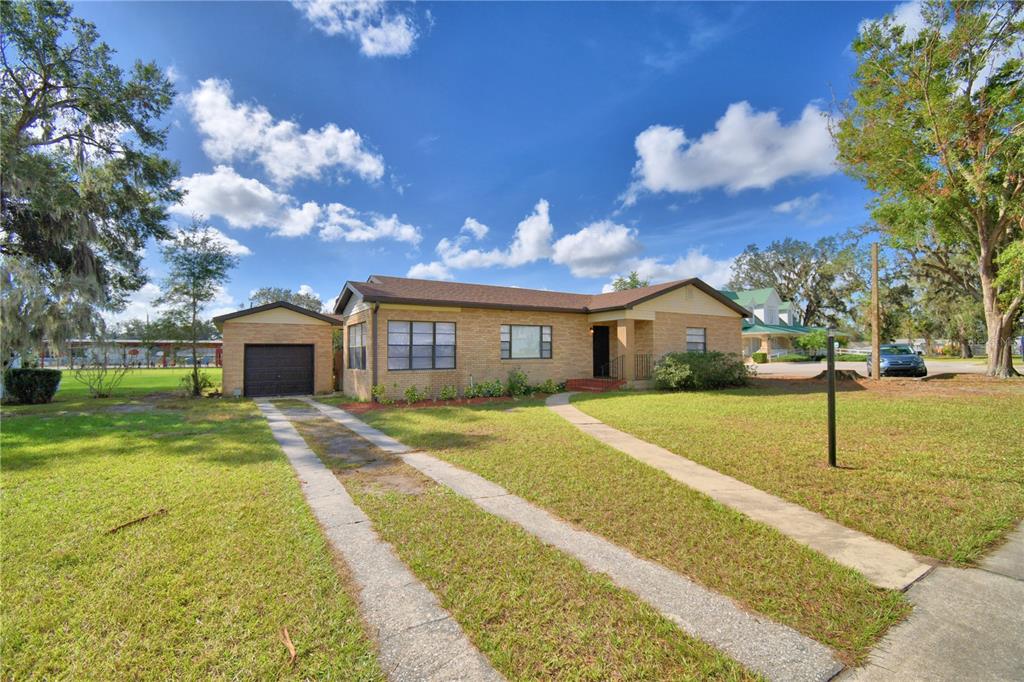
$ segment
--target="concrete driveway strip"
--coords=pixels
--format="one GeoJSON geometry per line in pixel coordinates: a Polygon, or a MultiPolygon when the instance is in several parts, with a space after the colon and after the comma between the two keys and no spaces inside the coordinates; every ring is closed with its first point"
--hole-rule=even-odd
{"type": "Polygon", "coordinates": [[[367,516],[359,509],[334,475],[320,460],[285,416],[268,401],[256,400],[268,420],[272,433],[293,466],[308,504],[319,521],[330,544],[345,560],[359,589],[359,602],[362,615],[375,632],[382,669],[392,682],[465,680],[490,682],[504,679],[475,647],[435,597],[398,558],[392,548],[377,536],[367,516]]]}
{"type": "Polygon", "coordinates": [[[548,407],[584,432],[632,457],[664,472],[674,479],[757,521],[773,527],[793,539],[864,575],[870,582],[879,587],[903,590],[931,570],[930,565],[920,561],[911,553],[858,531],[852,530],[802,506],[789,502],[660,447],[613,428],[569,404],[570,392],[549,396],[546,402],[548,407]]]}
{"type": "Polygon", "coordinates": [[[1001,549],[982,562],[980,569],[938,568],[908,590],[907,595],[915,608],[906,621],[889,631],[869,658],[868,664],[844,677],[844,682],[892,682],[910,680],[955,680],[1024,681],[1024,572],[1024,530],[1018,528],[1001,549]]]}
{"type": "Polygon", "coordinates": [[[690,634],[718,648],[749,668],[772,680],[817,681],[829,680],[844,668],[827,647],[787,627],[751,613],[724,596],[709,590],[664,567],[636,556],[627,550],[593,534],[578,529],[488,480],[422,452],[414,451],[342,410],[310,400],[312,404],[324,414],[378,445],[399,454],[405,462],[491,513],[516,524],[543,541],[578,559],[590,570],[608,575],[615,584],[634,593],[690,634]]]}

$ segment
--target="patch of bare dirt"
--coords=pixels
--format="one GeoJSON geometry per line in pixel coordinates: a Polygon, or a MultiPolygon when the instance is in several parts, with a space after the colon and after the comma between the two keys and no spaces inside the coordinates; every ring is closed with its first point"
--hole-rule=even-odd
{"type": "Polygon", "coordinates": [[[412,495],[422,494],[432,484],[430,480],[392,454],[378,448],[341,425],[322,415],[312,407],[288,407],[281,410],[321,459],[343,483],[354,482],[370,492],[386,493],[391,492],[412,495]]]}

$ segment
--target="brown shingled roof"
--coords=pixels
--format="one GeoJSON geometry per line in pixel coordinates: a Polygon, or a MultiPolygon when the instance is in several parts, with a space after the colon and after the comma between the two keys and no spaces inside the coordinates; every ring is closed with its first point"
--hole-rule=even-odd
{"type": "Polygon", "coordinates": [[[417,304],[424,305],[457,305],[463,307],[499,308],[584,313],[627,308],[677,288],[691,284],[745,316],[750,313],[740,306],[697,278],[678,280],[630,290],[593,295],[499,286],[474,284],[373,275],[368,282],[348,282],[336,305],[335,312],[341,312],[347,300],[349,287],[369,302],[417,304]]]}

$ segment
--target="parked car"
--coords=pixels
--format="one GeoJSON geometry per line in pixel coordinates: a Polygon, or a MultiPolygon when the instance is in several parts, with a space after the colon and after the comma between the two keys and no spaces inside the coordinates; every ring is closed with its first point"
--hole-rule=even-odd
{"type": "MultiPolygon", "coordinates": [[[[928,372],[923,357],[908,344],[882,344],[880,348],[880,375],[884,377],[898,375],[920,377],[927,376],[928,372]]],[[[870,353],[866,357],[867,374],[871,377],[872,367],[872,357],[870,353]]]]}

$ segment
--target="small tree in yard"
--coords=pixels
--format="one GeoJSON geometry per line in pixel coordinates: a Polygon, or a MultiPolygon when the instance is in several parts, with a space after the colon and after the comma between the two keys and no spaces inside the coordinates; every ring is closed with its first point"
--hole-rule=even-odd
{"type": "Polygon", "coordinates": [[[801,349],[816,357],[820,355],[826,348],[828,343],[826,330],[816,329],[796,339],[795,344],[801,349]]]}
{"type": "Polygon", "coordinates": [[[110,362],[109,358],[111,354],[118,358],[118,351],[114,344],[110,343],[103,335],[97,335],[94,340],[91,358],[87,355],[79,367],[74,370],[73,376],[76,381],[84,385],[92,398],[108,398],[124,378],[128,370],[127,364],[123,362],[110,362]]]}
{"type": "Polygon", "coordinates": [[[170,269],[164,281],[164,294],[156,301],[158,305],[166,306],[169,316],[186,330],[192,353],[192,371],[185,383],[188,391],[192,396],[199,396],[204,385],[208,385],[207,379],[199,374],[197,345],[205,322],[199,318],[204,307],[215,299],[219,288],[229,280],[229,271],[237,264],[238,258],[231,254],[215,232],[198,217],[194,217],[189,227],[180,231],[175,239],[162,248],[162,254],[170,269]]]}
{"type": "MultiPolygon", "coordinates": [[[[922,27],[917,32],[889,18],[867,23],[852,46],[858,62],[852,99],[843,109],[834,130],[840,163],[849,174],[862,180],[876,195],[870,207],[878,228],[896,246],[922,252],[930,244],[967,253],[973,262],[987,329],[988,375],[1005,377],[1016,374],[1012,364],[1012,336],[1024,299],[1024,279],[1015,268],[1018,245],[1024,236],[1024,4],[1013,0],[973,2],[928,0],[921,5],[922,27]]],[[[958,271],[949,267],[944,274],[954,280],[958,271]]]]}

